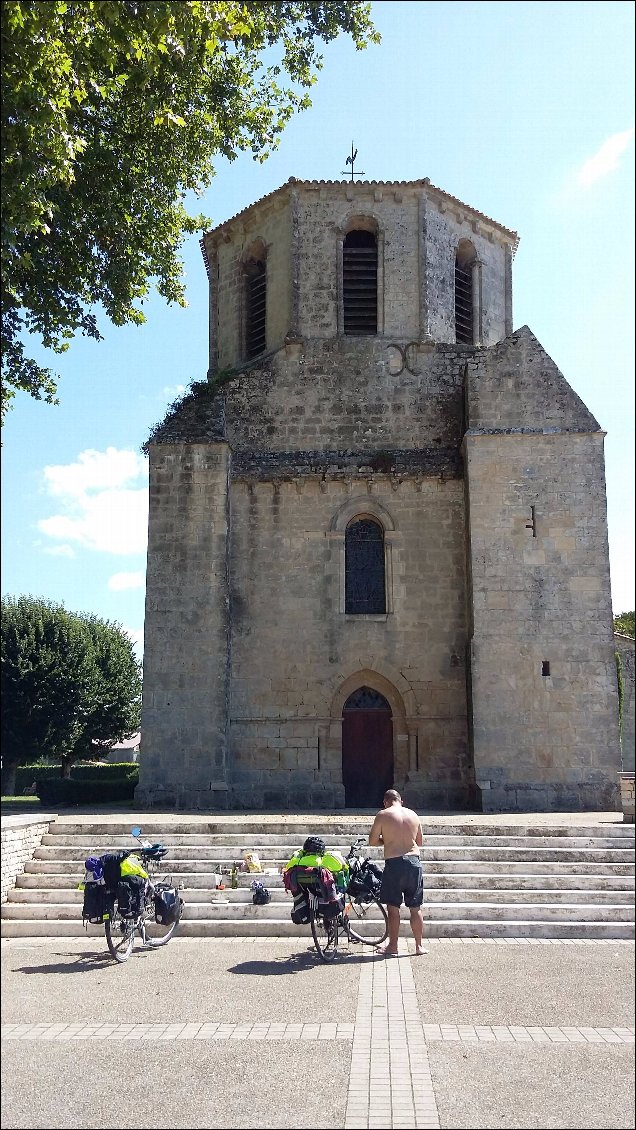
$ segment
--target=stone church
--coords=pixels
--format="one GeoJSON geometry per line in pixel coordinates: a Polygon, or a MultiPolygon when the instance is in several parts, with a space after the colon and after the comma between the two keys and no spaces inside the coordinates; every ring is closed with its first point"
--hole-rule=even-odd
{"type": "Polygon", "coordinates": [[[517,235],[424,179],[405,182],[304,181],[293,179],[205,235],[201,243],[210,286],[210,369],[155,430],[149,440],[150,490],[142,736],[137,802],[163,808],[310,810],[376,808],[386,787],[395,786],[419,812],[470,810],[496,812],[617,808],[620,753],[605,498],[603,431],[527,326],[513,331],[512,268],[517,235]]]}

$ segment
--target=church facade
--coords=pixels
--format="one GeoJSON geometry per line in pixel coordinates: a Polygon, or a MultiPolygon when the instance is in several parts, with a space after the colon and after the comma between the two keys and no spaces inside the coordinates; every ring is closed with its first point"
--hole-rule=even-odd
{"type": "Polygon", "coordinates": [[[512,271],[517,235],[424,180],[409,182],[310,182],[293,180],[205,235],[201,242],[210,282],[210,372],[155,429],[149,442],[150,500],[139,803],[157,807],[300,810],[374,808],[391,785],[419,811],[541,811],[617,808],[620,751],[605,499],[603,431],[527,327],[512,331],[512,271]]]}

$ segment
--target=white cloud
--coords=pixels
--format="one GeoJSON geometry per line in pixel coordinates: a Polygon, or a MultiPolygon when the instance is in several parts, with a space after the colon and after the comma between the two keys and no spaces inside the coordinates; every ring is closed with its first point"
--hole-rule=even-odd
{"type": "Polygon", "coordinates": [[[634,127],[625,131],[617,133],[609,137],[600,147],[597,152],[580,167],[576,176],[578,184],[584,187],[588,187],[618,168],[620,159],[634,138],[634,127]]]}
{"type": "Polygon", "coordinates": [[[59,502],[60,512],[38,522],[38,529],[48,537],[66,543],[74,543],[88,549],[115,554],[132,554],[145,552],[147,541],[147,461],[134,451],[120,450],[111,447],[104,452],[90,450],[80,453],[76,463],[46,466],[43,471],[45,491],[59,502]]]}
{"type": "Polygon", "coordinates": [[[113,574],[108,581],[108,589],[111,591],[119,591],[144,588],[145,582],[145,571],[136,571],[134,572],[121,572],[113,574]]]}
{"type": "Polygon", "coordinates": [[[60,545],[55,545],[44,548],[44,552],[52,556],[56,556],[70,558],[75,558],[76,555],[74,550],[69,544],[62,544],[60,545]]]}

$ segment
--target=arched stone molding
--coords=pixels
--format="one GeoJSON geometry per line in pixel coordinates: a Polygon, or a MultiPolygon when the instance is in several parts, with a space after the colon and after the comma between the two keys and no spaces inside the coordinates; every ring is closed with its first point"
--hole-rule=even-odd
{"type": "MultiPolygon", "coordinates": [[[[326,536],[334,543],[334,551],[338,562],[339,582],[339,612],[346,616],[345,583],[346,579],[345,572],[346,567],[345,556],[345,535],[348,524],[354,519],[370,518],[376,520],[383,528],[384,536],[386,602],[386,612],[379,616],[368,617],[372,619],[384,619],[393,612],[393,544],[400,536],[396,528],[396,523],[389,511],[376,499],[367,494],[355,496],[346,500],[333,515],[326,536]]],[[[355,616],[359,619],[365,617],[355,616]]]]}
{"type": "Polygon", "coordinates": [[[353,518],[364,517],[376,518],[382,525],[385,533],[397,531],[395,521],[389,511],[377,500],[365,493],[357,495],[345,501],[334,514],[329,526],[329,532],[344,533],[348,524],[353,518]]]}
{"type": "Polygon", "coordinates": [[[397,788],[403,787],[411,770],[413,736],[407,719],[415,714],[415,695],[408,681],[396,670],[387,664],[379,662],[374,669],[362,666],[344,679],[334,694],[331,706],[330,741],[332,760],[342,766],[342,718],[344,705],[351,694],[363,686],[367,686],[381,694],[389,704],[392,713],[393,730],[394,781],[397,788]]]}

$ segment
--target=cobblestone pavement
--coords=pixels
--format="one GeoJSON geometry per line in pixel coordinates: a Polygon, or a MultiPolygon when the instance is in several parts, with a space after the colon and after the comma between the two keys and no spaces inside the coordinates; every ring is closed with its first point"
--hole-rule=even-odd
{"type": "Polygon", "coordinates": [[[399,958],[384,959],[361,947],[346,949],[332,966],[319,962],[313,950],[296,939],[176,939],[160,951],[135,950],[126,965],[116,965],[97,939],[9,939],[2,942],[3,1128],[100,1128],[135,1111],[135,1124],[150,1128],[297,1127],[333,1128],[509,1127],[633,1128],[633,942],[491,939],[427,940],[428,954],[415,958],[411,940],[401,939],[399,958]]]}

